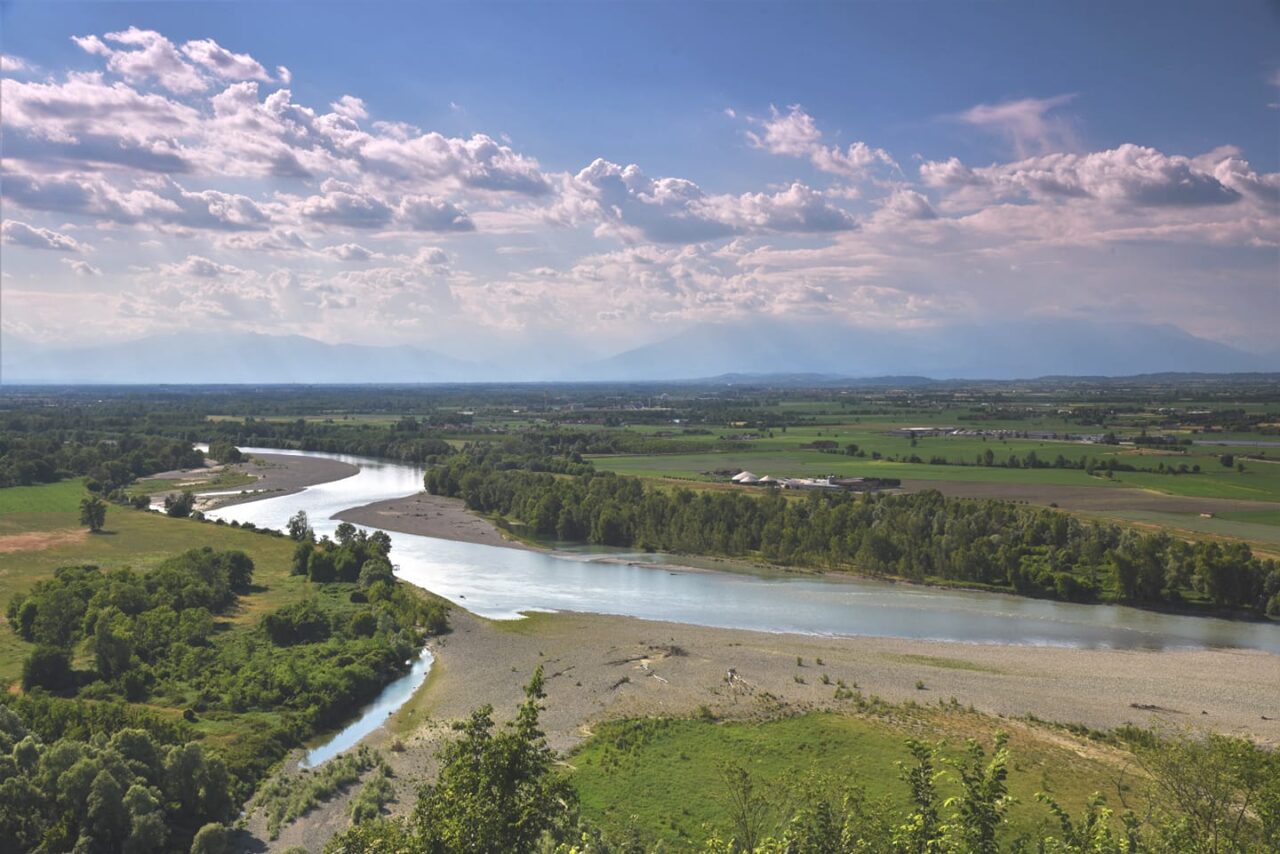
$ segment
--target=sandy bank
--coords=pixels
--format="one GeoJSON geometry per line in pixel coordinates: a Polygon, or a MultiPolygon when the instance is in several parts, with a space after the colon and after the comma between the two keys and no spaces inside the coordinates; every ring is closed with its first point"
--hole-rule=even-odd
{"type": "MultiPolygon", "coordinates": [[[[148,480],[186,480],[191,484],[188,488],[199,497],[204,492],[219,492],[225,489],[216,484],[200,485],[201,481],[210,481],[225,469],[254,477],[254,482],[237,488],[243,491],[236,494],[206,496],[198,501],[197,508],[202,510],[295,493],[309,486],[338,480],[355,475],[359,470],[358,466],[340,461],[317,457],[262,453],[255,453],[244,462],[232,465],[161,473],[139,481],[139,485],[146,486],[148,480]]],[[[179,490],[167,490],[151,494],[151,500],[158,500],[179,490]]]]}
{"type": "Polygon", "coordinates": [[[422,492],[410,496],[382,501],[341,512],[335,518],[368,527],[375,527],[391,531],[479,544],[515,548],[529,548],[525,544],[506,536],[488,520],[470,513],[462,500],[422,492]]]}
{"type": "Polygon", "coordinates": [[[1127,723],[1203,727],[1280,744],[1280,657],[1259,651],[1126,651],[966,644],[884,638],[833,638],[740,631],[579,613],[538,614],[526,621],[494,622],[454,609],[453,632],[432,644],[437,661],[429,682],[399,716],[404,727],[417,728],[425,717],[454,719],[487,702],[507,713],[518,703],[522,683],[540,662],[547,674],[547,731],[556,749],[566,749],[581,739],[590,721],[627,716],[692,714],[704,705],[724,717],[745,718],[814,708],[847,709],[849,704],[834,697],[837,680],[892,702],[955,700],[985,713],[1008,716],[1034,715],[1047,720],[1107,728],[1127,723]]]}

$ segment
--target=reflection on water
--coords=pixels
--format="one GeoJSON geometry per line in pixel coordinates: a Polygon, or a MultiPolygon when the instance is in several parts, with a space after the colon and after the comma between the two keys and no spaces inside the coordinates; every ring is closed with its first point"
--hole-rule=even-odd
{"type": "Polygon", "coordinates": [[[367,735],[373,732],[392,714],[402,706],[425,681],[433,662],[433,657],[427,650],[423,650],[419,658],[413,662],[408,672],[385,687],[374,702],[363,708],[357,718],[328,740],[307,752],[299,767],[307,769],[314,768],[354,746],[367,735]]]}

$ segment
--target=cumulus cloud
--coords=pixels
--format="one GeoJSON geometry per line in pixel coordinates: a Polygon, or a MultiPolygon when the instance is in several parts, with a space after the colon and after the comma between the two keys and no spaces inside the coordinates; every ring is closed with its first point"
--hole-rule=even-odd
{"type": "Polygon", "coordinates": [[[8,54],[0,54],[0,72],[9,73],[15,73],[22,72],[28,69],[28,63],[19,57],[8,54]]]}
{"type": "Polygon", "coordinates": [[[429,196],[407,196],[401,202],[398,212],[400,222],[415,231],[475,231],[475,225],[467,213],[454,204],[446,200],[429,196]]]}
{"type": "Polygon", "coordinates": [[[603,231],[630,240],[646,239],[661,242],[696,242],[748,231],[816,233],[846,230],[856,226],[852,216],[829,202],[823,194],[798,182],[777,193],[756,193],[707,195],[696,183],[680,178],[650,178],[635,164],[624,167],[600,158],[568,180],[560,201],[550,216],[564,223],[597,222],[603,231]]]}
{"type": "Polygon", "coordinates": [[[4,220],[0,227],[3,243],[31,248],[68,252],[80,252],[84,247],[72,237],[49,229],[34,226],[15,220],[4,220]]]}
{"type": "Polygon", "coordinates": [[[198,110],[158,94],[144,94],[119,81],[108,84],[100,74],[71,74],[61,83],[3,79],[0,89],[5,106],[4,127],[19,133],[6,135],[6,158],[37,159],[99,165],[110,164],[165,173],[182,173],[192,170],[192,154],[178,140],[196,129],[200,120],[198,110]]]}
{"type": "Polygon", "coordinates": [[[241,275],[244,271],[233,266],[222,264],[202,256],[190,255],[181,263],[161,265],[161,271],[169,275],[186,276],[192,276],[200,278],[217,278],[223,276],[234,276],[241,275]]]}
{"type": "Polygon", "coordinates": [[[157,32],[131,26],[127,30],[106,34],[101,38],[95,35],[72,37],[72,41],[88,53],[105,57],[108,68],[131,82],[154,82],[174,93],[193,93],[207,88],[207,83],[195,67],[187,62],[174,44],[157,32]],[[113,47],[107,42],[122,46],[113,47]]]}
{"type": "MultiPolygon", "coordinates": [[[[135,29],[76,38],[99,68],[88,72],[32,70],[3,80],[5,158],[0,170],[6,246],[24,247],[22,262],[53,284],[4,317],[5,325],[84,322],[115,333],[150,329],[187,310],[306,334],[322,328],[381,342],[437,329],[540,330],[548,336],[634,333],[658,324],[774,314],[841,316],[860,322],[911,324],[991,304],[994,294],[1017,311],[1031,276],[1070,304],[1077,279],[1126,285],[1151,280],[1149,257],[1161,265],[1159,306],[1195,305],[1200,315],[1225,279],[1274,292],[1274,252],[1280,240],[1280,174],[1260,172],[1234,147],[1188,157],[1131,144],[1104,151],[1080,150],[1064,115],[1070,96],[979,105],[948,119],[1006,140],[1016,153],[994,163],[940,155],[907,177],[886,150],[829,135],[798,105],[750,118],[729,110],[755,148],[813,167],[809,181],[763,186],[746,175],[712,190],[688,177],[650,177],[639,167],[599,158],[577,173],[553,173],[501,133],[451,136],[385,116],[374,122],[358,93],[329,92],[311,104],[294,99],[290,72],[204,38],[175,44],[154,31],[135,29]],[[179,261],[135,269],[131,292],[79,315],[56,295],[60,278],[98,274],[90,265],[73,266],[81,227],[95,227],[95,262],[125,270],[124,249],[179,261]],[[1167,260],[1202,245],[1228,248],[1208,287],[1167,260]]],[[[6,306],[16,304],[6,278],[6,306]]]]}
{"type": "Polygon", "coordinates": [[[1075,94],[1064,94],[1048,98],[1027,98],[994,104],[978,104],[956,117],[963,123],[997,132],[1007,138],[1019,156],[1026,156],[1032,153],[1044,153],[1061,147],[1074,148],[1074,134],[1066,118],[1049,113],[1075,99],[1075,94]]]}
{"type": "Polygon", "coordinates": [[[236,54],[224,48],[212,39],[187,41],[182,48],[182,52],[195,63],[218,77],[231,80],[255,80],[268,81],[270,78],[264,67],[256,60],[247,54],[236,54]]]}
{"type": "Polygon", "coordinates": [[[882,200],[881,215],[892,219],[905,221],[916,220],[932,220],[937,218],[937,214],[927,197],[916,191],[908,189],[901,189],[882,200]]]}
{"type": "Polygon", "coordinates": [[[822,171],[851,178],[863,178],[872,167],[879,165],[897,169],[897,163],[885,150],[872,147],[859,140],[842,149],[838,146],[823,145],[823,137],[814,120],[800,105],[793,105],[784,113],[771,106],[768,118],[751,118],[751,122],[760,127],[760,132],[750,131],[746,135],[753,146],[774,154],[809,158],[815,167],[822,171]]]}
{"type": "Polygon", "coordinates": [[[330,105],[334,113],[354,121],[368,118],[368,112],[362,99],[349,95],[345,95],[330,105]]]}
{"type": "Polygon", "coordinates": [[[65,258],[61,261],[68,266],[74,275],[81,277],[96,277],[102,275],[101,270],[82,260],[65,258]]]}
{"type": "Polygon", "coordinates": [[[326,247],[323,251],[335,259],[348,262],[367,262],[381,255],[356,243],[345,243],[338,245],[326,247]]]}
{"type": "Polygon", "coordinates": [[[1257,176],[1244,161],[1228,157],[1219,165],[1209,166],[1184,156],[1165,154],[1152,148],[1126,144],[1113,149],[1085,154],[1056,153],[971,170],[954,158],[945,162],[927,162],[921,166],[922,181],[933,187],[976,187],[998,198],[1023,197],[1044,202],[1085,197],[1113,205],[1128,205],[1152,207],[1232,204],[1246,192],[1266,197],[1276,192],[1276,176],[1257,176]]]}
{"type": "Polygon", "coordinates": [[[329,178],[322,185],[320,194],[303,199],[297,209],[303,217],[319,223],[350,228],[370,229],[383,227],[390,223],[394,210],[382,199],[364,192],[352,185],[329,178]]]}

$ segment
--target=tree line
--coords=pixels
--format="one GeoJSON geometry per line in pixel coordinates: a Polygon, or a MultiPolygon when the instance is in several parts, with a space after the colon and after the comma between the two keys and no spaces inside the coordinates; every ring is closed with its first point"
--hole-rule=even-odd
{"type": "Polygon", "coordinates": [[[484,453],[458,455],[427,471],[424,484],[429,493],[461,497],[470,509],[517,520],[538,536],[616,546],[683,553],[759,557],[776,563],[829,568],[844,568],[917,580],[941,580],[1015,591],[1022,594],[1082,602],[1104,600],[1148,604],[1173,604],[1204,598],[1217,607],[1280,614],[1280,568],[1274,560],[1259,560],[1244,543],[1188,542],[1159,533],[1151,534],[1081,519],[1051,510],[992,500],[948,499],[936,491],[899,495],[812,492],[794,501],[773,490],[760,495],[721,491],[671,490],[647,485],[638,478],[574,467],[572,477],[535,471],[528,461],[507,462],[492,448],[484,453]]]}

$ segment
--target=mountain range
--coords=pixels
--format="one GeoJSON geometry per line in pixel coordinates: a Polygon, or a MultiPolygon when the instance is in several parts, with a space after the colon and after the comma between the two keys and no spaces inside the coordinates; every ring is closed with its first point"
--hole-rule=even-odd
{"type": "Polygon", "coordinates": [[[1194,336],[1175,326],[1060,320],[1038,320],[914,329],[869,330],[825,322],[759,320],[742,323],[698,325],[662,340],[594,361],[539,351],[524,359],[507,355],[501,362],[462,359],[419,347],[331,344],[300,336],[275,336],[252,333],[170,334],[76,348],[42,348],[9,337],[0,348],[0,381],[6,383],[425,383],[495,381],[617,381],[694,379],[725,376],[821,375],[825,381],[841,378],[1017,379],[1045,376],[1122,376],[1166,372],[1226,373],[1280,370],[1280,351],[1260,355],[1194,336]]]}

